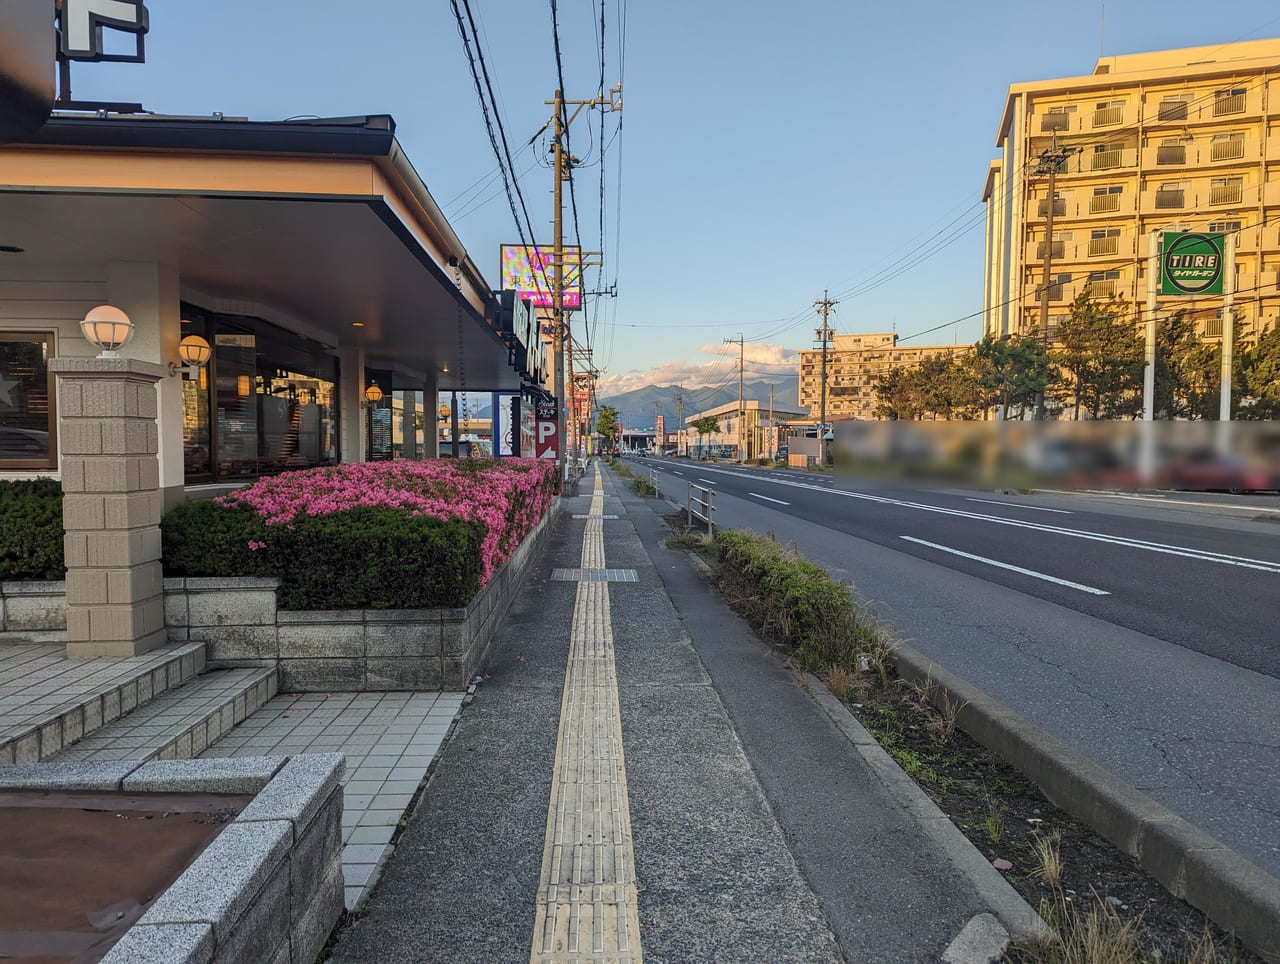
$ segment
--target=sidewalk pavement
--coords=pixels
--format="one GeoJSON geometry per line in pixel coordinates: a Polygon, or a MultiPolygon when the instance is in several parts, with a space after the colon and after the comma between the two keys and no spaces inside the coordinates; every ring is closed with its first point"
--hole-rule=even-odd
{"type": "Polygon", "coordinates": [[[576,496],[566,497],[546,551],[499,631],[474,703],[464,709],[374,894],[334,946],[334,961],[936,961],[976,915],[1010,910],[972,871],[972,859],[923,829],[920,816],[896,794],[772,651],[734,615],[684,553],[664,548],[668,530],[653,509],[667,506],[633,497],[603,466],[584,477],[576,496]]]}

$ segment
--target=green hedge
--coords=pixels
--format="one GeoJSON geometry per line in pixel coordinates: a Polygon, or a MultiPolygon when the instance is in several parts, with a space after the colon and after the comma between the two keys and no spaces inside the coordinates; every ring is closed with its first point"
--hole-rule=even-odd
{"type": "Polygon", "coordinates": [[[719,581],[750,621],[791,652],[803,668],[814,672],[836,664],[856,671],[858,655],[871,651],[878,641],[874,625],[860,621],[858,611],[847,587],[832,579],[826,570],[773,540],[750,532],[722,530],[716,534],[719,581]]]}
{"type": "Polygon", "coordinates": [[[0,580],[60,580],[65,578],[61,484],[52,479],[0,482],[0,580]]]}
{"type": "Polygon", "coordinates": [[[465,606],[480,589],[482,524],[413,515],[405,509],[358,508],[323,516],[303,516],[288,525],[266,526],[251,509],[225,507],[213,502],[188,502],[171,509],[162,522],[166,574],[172,576],[275,576],[281,579],[279,603],[286,610],[316,610],[366,608],[453,608],[465,606]]]}

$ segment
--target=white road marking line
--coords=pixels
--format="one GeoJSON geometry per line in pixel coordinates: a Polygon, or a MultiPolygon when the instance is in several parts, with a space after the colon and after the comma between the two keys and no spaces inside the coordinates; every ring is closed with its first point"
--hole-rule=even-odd
{"type": "Polygon", "coordinates": [[[1074,514],[1073,512],[1066,510],[1019,504],[1000,501],[966,497],[966,501],[998,505],[1030,510],[1063,514],[1074,514]]]}
{"type": "Polygon", "coordinates": [[[682,476],[685,474],[684,473],[674,470],[670,470],[674,473],[673,474],[682,476]]]}
{"type": "Polygon", "coordinates": [[[790,506],[791,503],[758,494],[759,493],[750,492],[748,494],[756,498],[785,506],[790,506]]]}
{"type": "Polygon", "coordinates": [[[904,540],[985,564],[1071,588],[1098,596],[1109,596],[1110,592],[1106,591],[1017,566],[912,537],[903,535],[899,537],[904,540]]]}
{"type": "Polygon", "coordinates": [[[1267,572],[1280,574],[1280,562],[1275,562],[1153,542],[1008,518],[920,503],[911,502],[846,490],[832,489],[778,479],[772,481],[776,484],[860,500],[981,521],[1018,528],[1023,528],[1130,548],[1267,572]]]}
{"type": "Polygon", "coordinates": [[[707,480],[703,478],[701,478],[698,480],[705,483],[708,485],[714,485],[715,483],[711,480],[707,480]]]}

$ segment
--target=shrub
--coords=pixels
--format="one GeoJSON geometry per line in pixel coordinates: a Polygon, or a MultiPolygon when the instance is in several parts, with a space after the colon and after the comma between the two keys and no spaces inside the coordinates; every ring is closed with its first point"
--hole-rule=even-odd
{"type": "Polygon", "coordinates": [[[162,550],[166,575],[196,577],[246,576],[273,574],[261,549],[255,551],[251,546],[265,544],[267,537],[267,526],[252,510],[245,507],[228,507],[212,501],[191,501],[175,506],[162,520],[162,550]]]}
{"type": "Polygon", "coordinates": [[[65,578],[64,549],[61,484],[56,480],[44,478],[0,483],[0,580],[60,580],[65,578]]]}
{"type": "Polygon", "coordinates": [[[857,656],[874,650],[879,643],[874,625],[859,622],[857,610],[847,588],[833,580],[824,569],[772,540],[751,532],[719,531],[716,536],[718,547],[718,576],[722,585],[732,594],[750,620],[790,651],[806,671],[828,671],[834,665],[857,671],[857,656]]]}
{"type": "Polygon", "coordinates": [[[483,524],[456,519],[445,521],[399,509],[360,508],[329,515],[299,518],[289,525],[268,527],[266,555],[277,562],[277,570],[282,579],[280,602],[283,609],[417,608],[462,607],[480,590],[482,571],[481,545],[485,535],[483,524]]]}

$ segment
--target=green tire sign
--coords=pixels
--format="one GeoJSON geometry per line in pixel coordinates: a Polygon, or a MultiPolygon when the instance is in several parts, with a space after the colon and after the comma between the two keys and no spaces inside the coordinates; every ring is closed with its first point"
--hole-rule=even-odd
{"type": "Polygon", "coordinates": [[[1185,232],[1167,232],[1162,235],[1160,255],[1160,294],[1175,296],[1222,295],[1225,268],[1224,247],[1224,235],[1213,233],[1185,232]]]}

